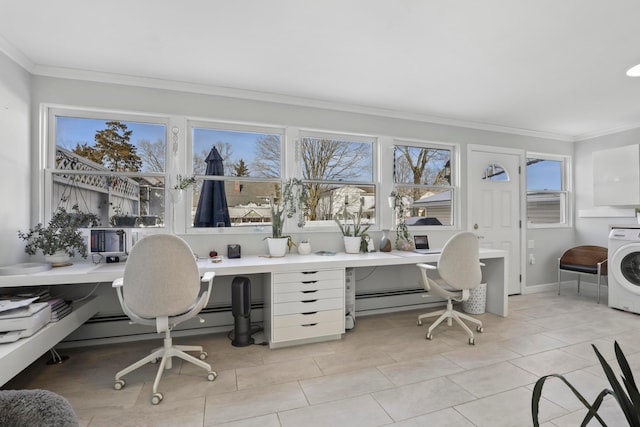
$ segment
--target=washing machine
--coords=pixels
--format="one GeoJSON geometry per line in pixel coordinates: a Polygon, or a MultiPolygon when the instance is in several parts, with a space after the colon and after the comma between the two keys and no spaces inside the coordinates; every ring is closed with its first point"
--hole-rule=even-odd
{"type": "Polygon", "coordinates": [[[632,226],[612,227],[609,236],[608,259],[608,306],[635,313],[640,313],[640,228],[632,226]]]}

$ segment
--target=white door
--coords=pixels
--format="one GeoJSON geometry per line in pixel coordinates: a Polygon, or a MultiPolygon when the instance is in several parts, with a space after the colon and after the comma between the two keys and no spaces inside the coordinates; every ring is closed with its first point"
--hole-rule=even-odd
{"type": "Polygon", "coordinates": [[[521,271],[520,172],[520,168],[522,153],[515,151],[500,149],[493,147],[470,146],[468,150],[468,229],[477,235],[481,247],[506,250],[509,254],[508,269],[508,295],[521,294],[521,271]]]}

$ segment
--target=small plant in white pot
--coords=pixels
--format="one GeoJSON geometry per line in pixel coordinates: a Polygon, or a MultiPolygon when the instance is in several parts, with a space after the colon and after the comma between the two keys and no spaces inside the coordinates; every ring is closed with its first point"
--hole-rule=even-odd
{"type": "Polygon", "coordinates": [[[69,258],[78,254],[84,258],[88,257],[86,240],[78,228],[87,226],[94,227],[101,224],[97,214],[81,212],[77,205],[73,205],[72,212],[68,212],[62,207],[58,208],[46,227],[40,223],[30,229],[26,232],[18,231],[18,235],[21,239],[26,241],[25,252],[33,256],[40,250],[45,257],[51,257],[50,262],[55,265],[64,264],[69,258]]]}
{"type": "Polygon", "coordinates": [[[286,220],[297,216],[298,221],[297,224],[298,228],[304,227],[308,208],[308,195],[307,186],[303,184],[300,179],[292,178],[285,182],[277,193],[276,197],[272,198],[271,205],[272,237],[267,238],[270,256],[284,256],[289,249],[295,245],[290,235],[284,235],[284,225],[286,220]]]}
{"type": "Polygon", "coordinates": [[[342,215],[342,222],[336,217],[335,221],[338,225],[343,236],[346,253],[353,253],[366,252],[368,243],[366,239],[368,236],[367,232],[371,225],[362,225],[361,222],[363,212],[364,198],[360,197],[360,205],[357,213],[350,213],[348,210],[348,198],[345,197],[345,202],[342,215]]]}

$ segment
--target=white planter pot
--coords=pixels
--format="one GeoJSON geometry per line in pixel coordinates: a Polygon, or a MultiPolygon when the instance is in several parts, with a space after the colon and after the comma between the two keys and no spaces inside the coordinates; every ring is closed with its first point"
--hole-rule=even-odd
{"type": "Polygon", "coordinates": [[[282,257],[286,254],[288,247],[288,238],[267,238],[268,247],[270,256],[275,257],[282,257]]]}
{"type": "Polygon", "coordinates": [[[68,263],[70,259],[69,255],[65,252],[63,251],[58,251],[52,255],[45,255],[44,257],[46,262],[50,263],[53,266],[60,266],[64,265],[68,263]]]}
{"type": "Polygon", "coordinates": [[[360,248],[362,239],[358,236],[359,237],[347,236],[343,236],[344,244],[345,248],[345,252],[348,253],[354,254],[355,253],[360,253],[360,248]]]}

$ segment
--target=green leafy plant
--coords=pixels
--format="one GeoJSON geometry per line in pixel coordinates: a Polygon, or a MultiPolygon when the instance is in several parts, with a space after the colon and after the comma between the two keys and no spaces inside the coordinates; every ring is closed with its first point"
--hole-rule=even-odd
{"type": "Polygon", "coordinates": [[[390,199],[393,199],[392,206],[398,220],[396,227],[396,236],[395,247],[399,250],[409,250],[413,249],[412,239],[405,221],[406,215],[406,207],[402,195],[395,191],[390,192],[390,199]]]}
{"type": "Polygon", "coordinates": [[[73,256],[77,253],[84,258],[88,257],[85,238],[79,230],[79,228],[87,226],[95,227],[100,225],[100,220],[98,216],[92,213],[86,213],[81,211],[77,205],[73,205],[72,212],[67,212],[65,208],[59,207],[52,217],[47,226],[40,223],[30,229],[26,232],[18,231],[19,238],[26,241],[25,252],[31,255],[35,255],[39,249],[45,255],[52,255],[59,251],[64,251],[68,256],[73,256]]]}
{"type": "Polygon", "coordinates": [[[550,378],[558,378],[566,384],[580,401],[588,410],[588,411],[580,426],[585,426],[594,418],[598,420],[603,427],[607,425],[597,412],[604,399],[607,395],[612,395],[618,403],[624,414],[630,427],[640,427],[640,395],[631,370],[624,354],[617,342],[613,342],[617,361],[622,373],[621,377],[622,385],[618,380],[611,367],[594,345],[592,346],[611,386],[611,389],[603,389],[598,395],[591,405],[575,388],[572,384],[561,375],[557,374],[552,374],[541,377],[535,384],[532,397],[532,415],[534,427],[539,427],[539,403],[541,398],[543,385],[550,378]]]}
{"type": "Polygon", "coordinates": [[[193,175],[189,177],[184,177],[178,173],[177,178],[177,182],[174,186],[173,189],[178,190],[184,190],[188,188],[193,185],[195,185],[196,181],[195,175],[193,175]]]}
{"type": "Polygon", "coordinates": [[[367,248],[367,243],[366,238],[370,236],[366,233],[370,229],[370,224],[364,225],[361,222],[363,214],[364,197],[360,198],[359,208],[357,213],[350,213],[348,209],[348,197],[345,197],[345,201],[342,216],[342,222],[337,218],[334,219],[344,237],[361,237],[360,250],[366,252],[367,248]]]}
{"type": "Polygon", "coordinates": [[[305,225],[308,212],[308,190],[301,180],[296,178],[291,178],[282,185],[276,197],[272,198],[270,203],[272,227],[272,238],[283,238],[285,237],[289,239],[289,249],[295,245],[289,235],[283,235],[283,231],[285,220],[297,216],[297,225],[300,229],[305,225]]]}

